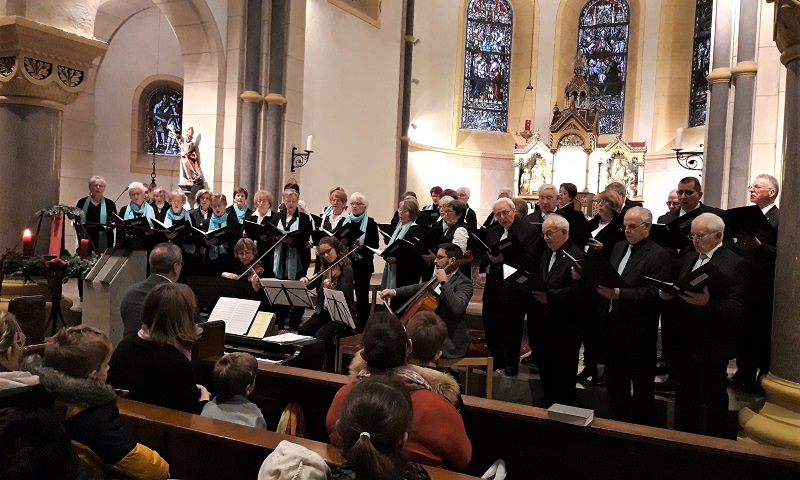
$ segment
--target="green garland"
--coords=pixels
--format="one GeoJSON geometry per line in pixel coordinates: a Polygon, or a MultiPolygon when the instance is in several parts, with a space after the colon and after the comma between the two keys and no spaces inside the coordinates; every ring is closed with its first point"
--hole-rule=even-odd
{"type": "MultiPolygon", "coordinates": [[[[2,271],[5,276],[13,278],[22,278],[30,280],[34,277],[47,277],[47,269],[44,262],[45,260],[43,255],[39,255],[27,257],[17,252],[13,252],[6,257],[2,265],[2,271]]],[[[78,255],[66,256],[60,258],[66,262],[62,283],[66,283],[71,278],[83,278],[93,267],[99,258],[94,252],[88,259],[81,259],[78,255]]]]}
{"type": "Polygon", "coordinates": [[[57,204],[42,209],[36,212],[36,216],[52,217],[56,216],[60,213],[64,213],[66,217],[72,220],[83,218],[84,214],[82,209],[67,205],[61,204],[57,204]]]}

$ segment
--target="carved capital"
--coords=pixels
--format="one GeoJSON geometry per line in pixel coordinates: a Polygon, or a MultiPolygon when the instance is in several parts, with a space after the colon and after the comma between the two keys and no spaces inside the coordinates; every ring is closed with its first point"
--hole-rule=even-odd
{"type": "Polygon", "coordinates": [[[62,109],[76,99],[81,91],[86,88],[88,74],[93,65],[94,59],[104,54],[109,46],[104,42],[67,32],[20,17],[1,17],[0,22],[0,103],[18,103],[33,104],[62,109]]]}
{"type": "Polygon", "coordinates": [[[770,3],[775,3],[774,30],[773,36],[781,55],[781,61],[785,65],[796,59],[800,58],[800,0],[766,0],[770,3]]]}

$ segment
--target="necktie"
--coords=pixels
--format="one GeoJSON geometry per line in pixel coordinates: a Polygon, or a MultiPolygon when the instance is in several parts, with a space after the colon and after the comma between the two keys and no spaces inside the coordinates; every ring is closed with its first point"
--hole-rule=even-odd
{"type": "Polygon", "coordinates": [[[692,271],[696,270],[709,261],[709,256],[705,254],[700,254],[700,255],[692,271]]]}
{"type": "Polygon", "coordinates": [[[505,240],[508,236],[508,229],[504,229],[504,230],[501,236],[500,240],[505,240]]]}
{"type": "Polygon", "coordinates": [[[618,267],[618,272],[621,276],[632,254],[633,250],[633,245],[629,244],[627,250],[620,263],[618,267]]]}
{"type": "Polygon", "coordinates": [[[553,251],[555,252],[552,252],[548,267],[548,272],[550,272],[554,264],[557,257],[557,251],[553,251]]]}

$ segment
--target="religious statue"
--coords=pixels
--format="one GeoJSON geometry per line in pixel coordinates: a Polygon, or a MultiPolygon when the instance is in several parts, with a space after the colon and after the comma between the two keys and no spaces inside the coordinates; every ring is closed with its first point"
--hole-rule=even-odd
{"type": "Polygon", "coordinates": [[[179,185],[191,187],[196,186],[202,187],[205,182],[204,176],[200,165],[197,146],[198,141],[194,137],[194,130],[192,126],[188,128],[184,137],[179,133],[170,125],[168,128],[174,138],[180,145],[180,151],[181,179],[179,185]]]}

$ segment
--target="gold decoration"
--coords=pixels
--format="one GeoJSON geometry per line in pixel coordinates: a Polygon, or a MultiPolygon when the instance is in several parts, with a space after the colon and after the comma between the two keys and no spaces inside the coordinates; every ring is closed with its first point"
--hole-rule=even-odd
{"type": "Polygon", "coordinates": [[[268,93],[265,97],[263,101],[269,105],[284,105],[287,103],[287,99],[283,95],[276,93],[268,93]]]}
{"type": "Polygon", "coordinates": [[[711,84],[721,83],[726,83],[730,81],[731,77],[731,70],[727,68],[716,68],[711,71],[707,77],[707,81],[710,89],[711,84]]]}

